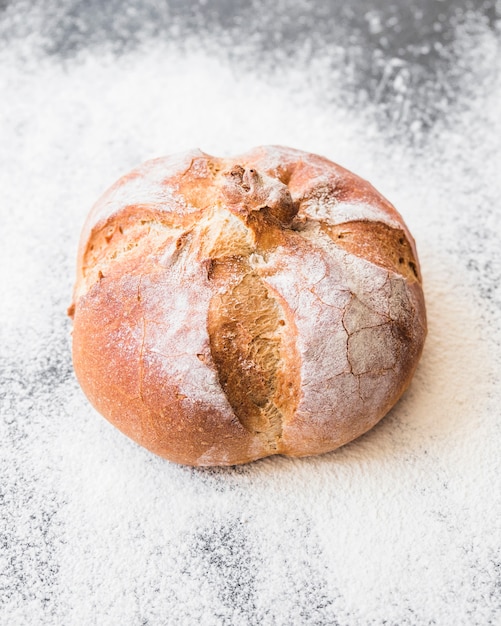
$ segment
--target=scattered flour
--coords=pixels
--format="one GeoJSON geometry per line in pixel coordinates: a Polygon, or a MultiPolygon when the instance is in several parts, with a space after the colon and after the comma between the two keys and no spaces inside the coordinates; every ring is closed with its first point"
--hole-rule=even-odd
{"type": "Polygon", "coordinates": [[[499,460],[501,337],[499,182],[500,84],[486,69],[494,62],[495,35],[485,29],[471,42],[464,33],[457,66],[475,56],[479,89],[468,94],[467,107],[452,107],[427,135],[419,131],[409,144],[375,125],[372,106],[357,111],[344,106],[338,84],[310,78],[307,64],[241,75],[231,60],[194,48],[179,52],[174,45],[151,44],[116,58],[105,50],[86,51],[67,63],[32,53],[27,42],[0,52],[0,185],[3,203],[0,210],[1,360],[0,612],[8,624],[314,624],[483,625],[501,622],[501,465],[499,460]],[[410,390],[388,417],[361,439],[327,456],[297,460],[275,457],[234,469],[195,470],[165,462],[130,442],[92,410],[76,384],[70,364],[70,324],[64,313],[70,301],[78,236],[88,209],[111,182],[146,159],[197,147],[210,154],[226,156],[272,142],[323,154],[368,179],[397,206],[417,240],[427,297],[429,333],[422,360],[410,390]],[[319,86],[328,90],[330,105],[321,97],[319,86]]]}

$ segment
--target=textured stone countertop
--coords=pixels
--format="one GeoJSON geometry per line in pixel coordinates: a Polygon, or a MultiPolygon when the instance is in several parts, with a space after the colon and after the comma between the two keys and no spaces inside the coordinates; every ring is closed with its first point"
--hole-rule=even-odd
{"type": "Polygon", "coordinates": [[[501,624],[501,186],[501,92],[500,17],[493,0],[370,2],[202,0],[46,1],[0,0],[0,312],[0,623],[8,625],[201,625],[480,626],[501,624]],[[146,159],[195,147],[223,157],[262,144],[284,144],[325,155],[369,180],[397,206],[414,235],[422,267],[430,330],[416,377],[406,395],[377,427],[347,447],[323,456],[295,460],[278,456],[233,469],[191,469],[159,459],[124,437],[91,408],[76,382],[71,365],[71,323],[68,316],[79,232],[92,202],[119,176],[146,159]]]}

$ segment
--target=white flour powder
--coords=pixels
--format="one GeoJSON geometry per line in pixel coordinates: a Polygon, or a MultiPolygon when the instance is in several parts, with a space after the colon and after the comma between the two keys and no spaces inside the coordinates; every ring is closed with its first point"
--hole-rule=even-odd
{"type": "Polygon", "coordinates": [[[414,125],[407,144],[375,125],[372,105],[356,111],[344,106],[342,87],[321,74],[322,52],[311,67],[302,62],[259,74],[193,47],[181,53],[172,45],[151,44],[117,59],[101,49],[66,62],[35,56],[29,45],[16,44],[0,55],[1,318],[2,363],[1,482],[0,611],[7,624],[199,624],[480,625],[501,623],[500,388],[501,328],[499,184],[500,84],[490,67],[499,67],[494,33],[480,29],[475,36],[459,35],[458,67],[474,68],[477,86],[448,110],[428,135],[414,125]],[[429,318],[429,333],[422,361],[410,390],[387,418],[361,439],[329,455],[299,460],[274,457],[238,469],[194,470],[162,461],[129,441],[92,410],[77,385],[70,366],[70,324],[64,314],[70,300],[79,230],[92,203],[116,178],[146,159],[196,147],[219,156],[242,153],[256,144],[286,144],[324,155],[368,179],[398,207],[416,239],[422,265],[429,318]]]}

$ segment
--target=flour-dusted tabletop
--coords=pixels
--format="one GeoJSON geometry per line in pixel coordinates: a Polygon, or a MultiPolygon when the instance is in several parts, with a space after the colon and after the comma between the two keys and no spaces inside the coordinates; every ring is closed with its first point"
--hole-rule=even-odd
{"type": "Polygon", "coordinates": [[[8,625],[382,625],[501,625],[501,203],[501,92],[500,21],[493,1],[310,2],[130,0],[102,2],[5,0],[0,3],[0,275],[1,285],[0,366],[0,623],[8,625]],[[65,313],[70,303],[79,231],[92,203],[117,177],[149,158],[197,147],[218,155],[238,154],[258,144],[284,144],[325,155],[369,180],[398,207],[415,237],[422,266],[429,321],[429,335],[415,379],[403,399],[373,431],[332,454],[304,459],[272,458],[232,469],[192,469],[163,461],[126,439],[91,408],[77,384],[71,365],[71,324],[65,313]]]}

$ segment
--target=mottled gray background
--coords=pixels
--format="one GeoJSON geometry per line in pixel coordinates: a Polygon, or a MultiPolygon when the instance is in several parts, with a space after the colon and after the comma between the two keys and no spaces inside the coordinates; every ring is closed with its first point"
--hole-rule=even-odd
{"type": "Polygon", "coordinates": [[[181,47],[186,39],[195,35],[210,49],[222,48],[240,64],[244,73],[247,67],[272,66],[293,62],[296,55],[313,58],[328,49],[332,52],[332,68],[343,66],[348,98],[356,107],[368,101],[379,102],[380,123],[406,127],[414,121],[429,127],[445,109],[444,103],[463,99],[473,88],[474,68],[458,65],[454,38],[459,24],[475,29],[475,24],[484,24],[495,31],[499,26],[499,3],[494,0],[406,0],[399,2],[356,0],[341,2],[325,0],[280,0],[273,2],[258,0],[203,0],[191,2],[180,0],[109,1],[93,0],[48,0],[44,2],[10,1],[3,0],[0,4],[1,15],[0,30],[2,45],[8,45],[13,39],[34,37],[41,51],[63,59],[108,42],[118,55],[143,43],[145,39],[176,41],[181,47]],[[401,80],[394,82],[395,73],[400,73],[401,80]],[[245,53],[240,44],[246,42],[245,53]]]}

